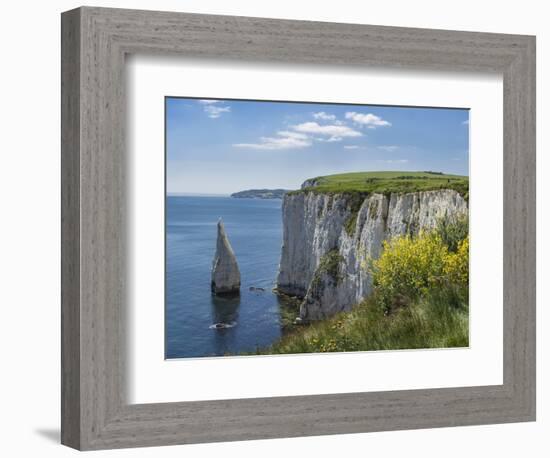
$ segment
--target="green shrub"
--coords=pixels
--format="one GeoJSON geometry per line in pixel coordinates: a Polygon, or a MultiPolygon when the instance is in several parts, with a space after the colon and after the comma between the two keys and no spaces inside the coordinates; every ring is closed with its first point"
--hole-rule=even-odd
{"type": "Polygon", "coordinates": [[[436,226],[435,231],[440,237],[443,242],[451,252],[456,252],[459,246],[460,242],[464,240],[469,234],[469,221],[467,215],[461,215],[457,216],[449,217],[448,216],[438,219],[436,226]]]}
{"type": "Polygon", "coordinates": [[[344,224],[344,228],[350,237],[354,236],[358,214],[363,203],[368,196],[368,193],[350,193],[344,194],[347,202],[348,209],[350,213],[344,224]]]}

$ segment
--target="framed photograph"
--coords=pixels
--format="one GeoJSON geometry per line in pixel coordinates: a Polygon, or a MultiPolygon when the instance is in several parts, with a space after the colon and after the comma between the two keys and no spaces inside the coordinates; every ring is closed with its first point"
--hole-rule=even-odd
{"type": "Polygon", "coordinates": [[[535,420],[535,38],[526,36],[82,7],[62,14],[62,443],[81,450],[286,437],[526,421],[535,420]]]}
{"type": "Polygon", "coordinates": [[[214,356],[256,355],[463,347],[469,347],[469,109],[427,108],[167,97],[165,101],[166,157],[166,359],[214,356]]]}

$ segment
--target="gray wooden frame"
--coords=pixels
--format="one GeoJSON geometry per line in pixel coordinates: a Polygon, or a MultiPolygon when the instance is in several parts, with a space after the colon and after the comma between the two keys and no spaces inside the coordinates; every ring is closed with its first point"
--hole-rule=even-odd
{"type": "Polygon", "coordinates": [[[526,421],[535,420],[535,37],[526,36],[266,19],[83,7],[62,14],[62,443],[82,450],[346,433],[526,421]],[[279,62],[496,72],[504,75],[504,385],[233,400],[129,405],[125,395],[126,228],[125,209],[126,196],[125,101],[125,54],[148,53],[279,62]]]}

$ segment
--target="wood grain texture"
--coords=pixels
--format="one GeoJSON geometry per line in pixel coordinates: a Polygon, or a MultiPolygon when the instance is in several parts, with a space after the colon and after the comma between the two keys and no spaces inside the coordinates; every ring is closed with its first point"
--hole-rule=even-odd
{"type": "Polygon", "coordinates": [[[251,18],[95,8],[84,8],[62,14],[62,166],[63,170],[62,217],[62,313],[63,443],[80,450],[315,435],[525,421],[535,419],[535,37],[524,36],[251,18]],[[375,66],[460,71],[498,72],[504,75],[504,385],[492,386],[177,403],[129,405],[126,398],[125,342],[126,328],[126,177],[124,56],[130,53],[145,53],[303,65],[375,66]]]}
{"type": "Polygon", "coordinates": [[[61,177],[62,181],[61,208],[61,254],[62,260],[61,281],[62,285],[61,296],[62,305],[61,348],[62,371],[61,378],[61,408],[62,412],[61,439],[63,443],[76,448],[80,447],[80,341],[79,337],[80,313],[80,254],[79,250],[80,232],[80,206],[79,202],[80,190],[80,168],[79,163],[80,153],[80,45],[79,26],[80,16],[79,11],[72,11],[65,14],[62,22],[61,37],[61,83],[62,95],[61,106],[62,120],[61,143],[61,177]]]}

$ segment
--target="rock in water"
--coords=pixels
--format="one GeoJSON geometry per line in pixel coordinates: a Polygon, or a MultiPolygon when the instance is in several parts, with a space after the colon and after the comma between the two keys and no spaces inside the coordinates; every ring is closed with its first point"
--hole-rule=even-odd
{"type": "Polygon", "coordinates": [[[236,258],[230,243],[227,237],[222,219],[220,218],[217,225],[217,243],[215,256],[213,262],[211,278],[211,288],[213,293],[218,294],[238,294],[240,289],[240,273],[236,258]]]}

